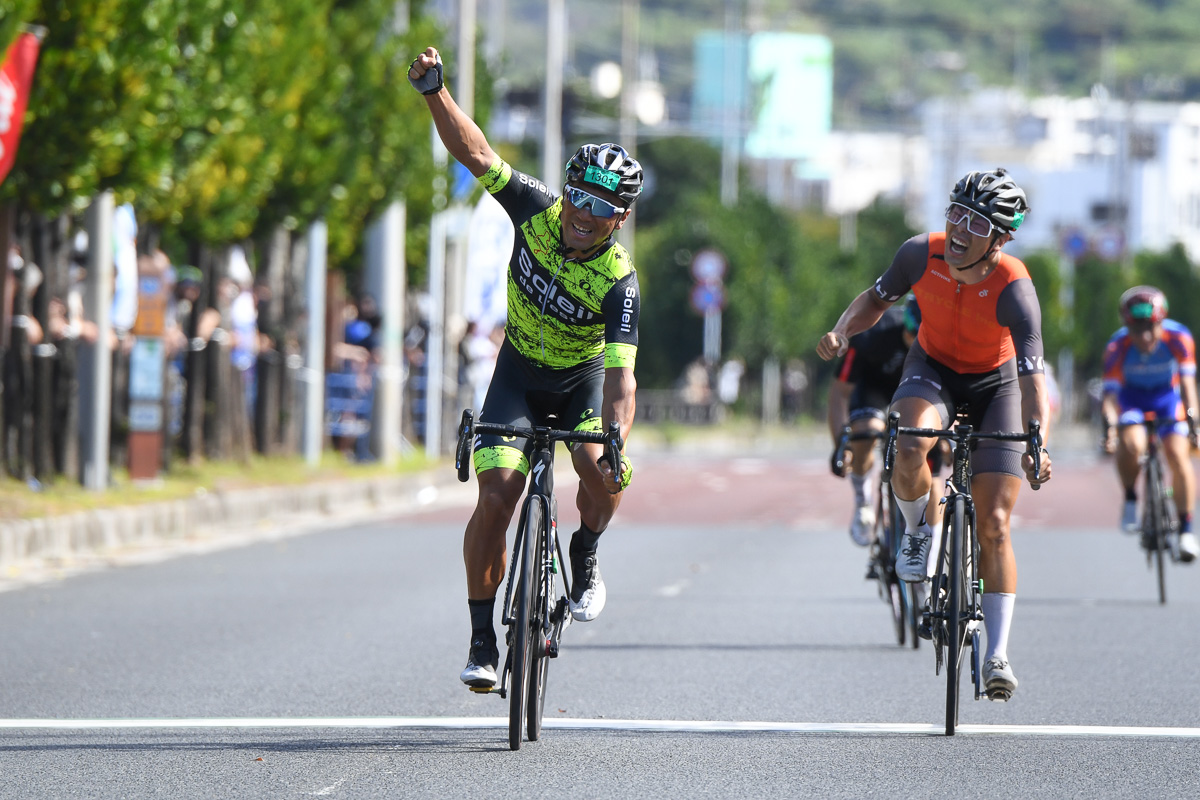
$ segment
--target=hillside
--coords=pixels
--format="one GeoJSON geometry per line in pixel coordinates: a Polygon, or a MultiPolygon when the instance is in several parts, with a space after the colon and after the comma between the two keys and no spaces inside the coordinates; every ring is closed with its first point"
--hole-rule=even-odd
{"type": "MultiPolygon", "coordinates": [[[[691,95],[693,38],[698,31],[725,28],[727,8],[733,8],[746,30],[781,30],[822,33],[832,38],[835,50],[835,124],[843,128],[895,124],[928,96],[953,94],[973,85],[1016,85],[1033,94],[1086,94],[1096,83],[1105,83],[1115,97],[1180,101],[1200,99],[1200,0],[1011,0],[1004,4],[965,3],[960,0],[641,0],[642,75],[663,82],[673,108],[684,109],[691,95]]],[[[568,80],[582,85],[595,62],[620,59],[621,2],[609,0],[602,3],[568,2],[568,80]]],[[[508,23],[483,33],[501,39],[506,57],[500,72],[513,88],[532,87],[544,75],[545,0],[507,0],[508,23]]]]}

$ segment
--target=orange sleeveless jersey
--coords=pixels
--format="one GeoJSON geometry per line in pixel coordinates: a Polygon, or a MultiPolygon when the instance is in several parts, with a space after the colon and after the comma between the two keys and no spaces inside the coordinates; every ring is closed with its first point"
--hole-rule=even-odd
{"type": "Polygon", "coordinates": [[[1003,290],[1013,281],[1030,277],[1025,265],[1017,258],[1001,253],[1000,265],[983,281],[973,285],[962,284],[953,278],[943,256],[946,236],[944,232],[929,233],[929,253],[925,272],[912,289],[921,308],[921,323],[918,333],[918,342],[929,356],[959,373],[979,373],[991,371],[1015,356],[1015,350],[1010,330],[997,322],[997,302],[1003,290]]]}

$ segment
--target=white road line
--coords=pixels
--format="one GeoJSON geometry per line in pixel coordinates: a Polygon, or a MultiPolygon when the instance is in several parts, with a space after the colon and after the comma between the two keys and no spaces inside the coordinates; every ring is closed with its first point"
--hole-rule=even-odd
{"type": "MultiPolygon", "coordinates": [[[[219,718],[0,719],[0,730],[58,730],[197,729],[229,728],[240,729],[282,728],[411,729],[495,729],[508,727],[507,717],[369,717],[219,718]]],[[[943,725],[908,723],[803,723],[797,722],[583,719],[562,718],[544,720],[546,729],[640,731],[691,733],[742,733],[747,732],[817,734],[919,734],[944,735],[943,725]]],[[[1200,738],[1200,727],[1089,726],[1077,725],[979,725],[963,724],[956,730],[963,735],[1065,737],[1200,738]]]]}

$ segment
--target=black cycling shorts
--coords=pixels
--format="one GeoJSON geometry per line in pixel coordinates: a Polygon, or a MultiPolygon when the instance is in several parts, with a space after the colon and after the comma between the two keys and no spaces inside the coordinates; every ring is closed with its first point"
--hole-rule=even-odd
{"type": "MultiPolygon", "coordinates": [[[[601,408],[603,400],[604,367],[602,356],[567,369],[552,369],[535,366],[525,358],[506,340],[501,346],[492,379],[479,417],[480,421],[526,427],[548,424],[551,417],[555,417],[555,427],[566,430],[602,431],[601,408]]],[[[532,449],[533,441],[491,434],[476,434],[473,461],[476,473],[495,468],[512,468],[527,474],[529,466],[528,456],[532,449]]]]}
{"type": "MultiPolygon", "coordinates": [[[[941,418],[943,428],[948,428],[957,410],[964,408],[973,430],[981,432],[1024,432],[1024,426],[1021,420],[1021,401],[1015,359],[1011,359],[995,369],[984,373],[960,374],[929,357],[918,344],[914,344],[908,353],[900,383],[893,397],[893,401],[908,397],[917,397],[928,401],[936,408],[941,418]]],[[[972,470],[975,474],[997,472],[1022,477],[1021,458],[1026,448],[1023,442],[980,440],[973,445],[972,470]]]]}

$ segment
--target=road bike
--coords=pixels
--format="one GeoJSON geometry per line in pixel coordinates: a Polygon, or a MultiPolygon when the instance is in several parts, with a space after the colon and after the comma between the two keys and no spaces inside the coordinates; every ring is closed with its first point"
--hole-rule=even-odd
{"type": "Polygon", "coordinates": [[[1160,605],[1167,602],[1165,561],[1178,562],[1180,558],[1178,543],[1179,520],[1171,489],[1164,478],[1166,474],[1158,431],[1159,423],[1151,417],[1140,423],[1146,429],[1147,447],[1140,460],[1143,482],[1143,504],[1140,525],[1141,545],[1145,552],[1148,566],[1152,564],[1156,570],[1160,605]]]}
{"type": "MultiPolygon", "coordinates": [[[[866,579],[876,581],[880,598],[889,605],[897,643],[902,647],[909,641],[914,649],[919,647],[920,639],[918,635],[919,612],[924,600],[924,585],[906,583],[897,576],[895,568],[899,540],[905,524],[889,482],[883,480],[881,475],[875,494],[875,525],[869,552],[866,579]]],[[[850,442],[864,440],[883,440],[887,434],[883,431],[852,432],[850,426],[844,426],[831,460],[831,471],[839,477],[844,477],[848,453],[851,449],[850,442]]]]}
{"type": "MultiPolygon", "coordinates": [[[[889,416],[883,468],[884,479],[890,482],[895,460],[897,436],[906,435],[950,441],[953,446],[953,461],[943,500],[943,517],[941,543],[921,625],[928,632],[935,654],[935,674],[940,674],[945,666],[947,684],[945,724],[946,736],[954,735],[958,720],[962,661],[965,650],[970,649],[971,676],[976,701],[983,695],[978,626],[983,619],[981,600],[984,588],[978,575],[979,553],[975,510],[970,487],[972,446],[980,440],[1023,441],[1034,460],[1034,480],[1040,475],[1042,442],[1039,422],[1030,419],[1028,433],[976,432],[960,413],[953,427],[945,430],[899,426],[899,413],[893,411],[889,416]]],[[[994,691],[988,699],[1007,700],[1006,692],[994,691]]]]}
{"type": "Polygon", "coordinates": [[[537,741],[541,734],[549,661],[558,656],[562,633],[570,623],[570,581],[557,532],[557,501],[554,494],[554,442],[605,444],[606,454],[617,475],[622,473],[620,424],[611,422],[608,432],[566,431],[547,426],[522,427],[474,420],[472,409],[464,410],[460,424],[454,464],[460,481],[468,482],[475,434],[485,433],[533,440],[529,463],[529,483],[516,530],[501,613],[506,632],[507,656],[497,687],[468,687],[478,693],[496,693],[509,700],[509,746],[513,751],[521,748],[523,726],[529,741],[537,741]]]}

